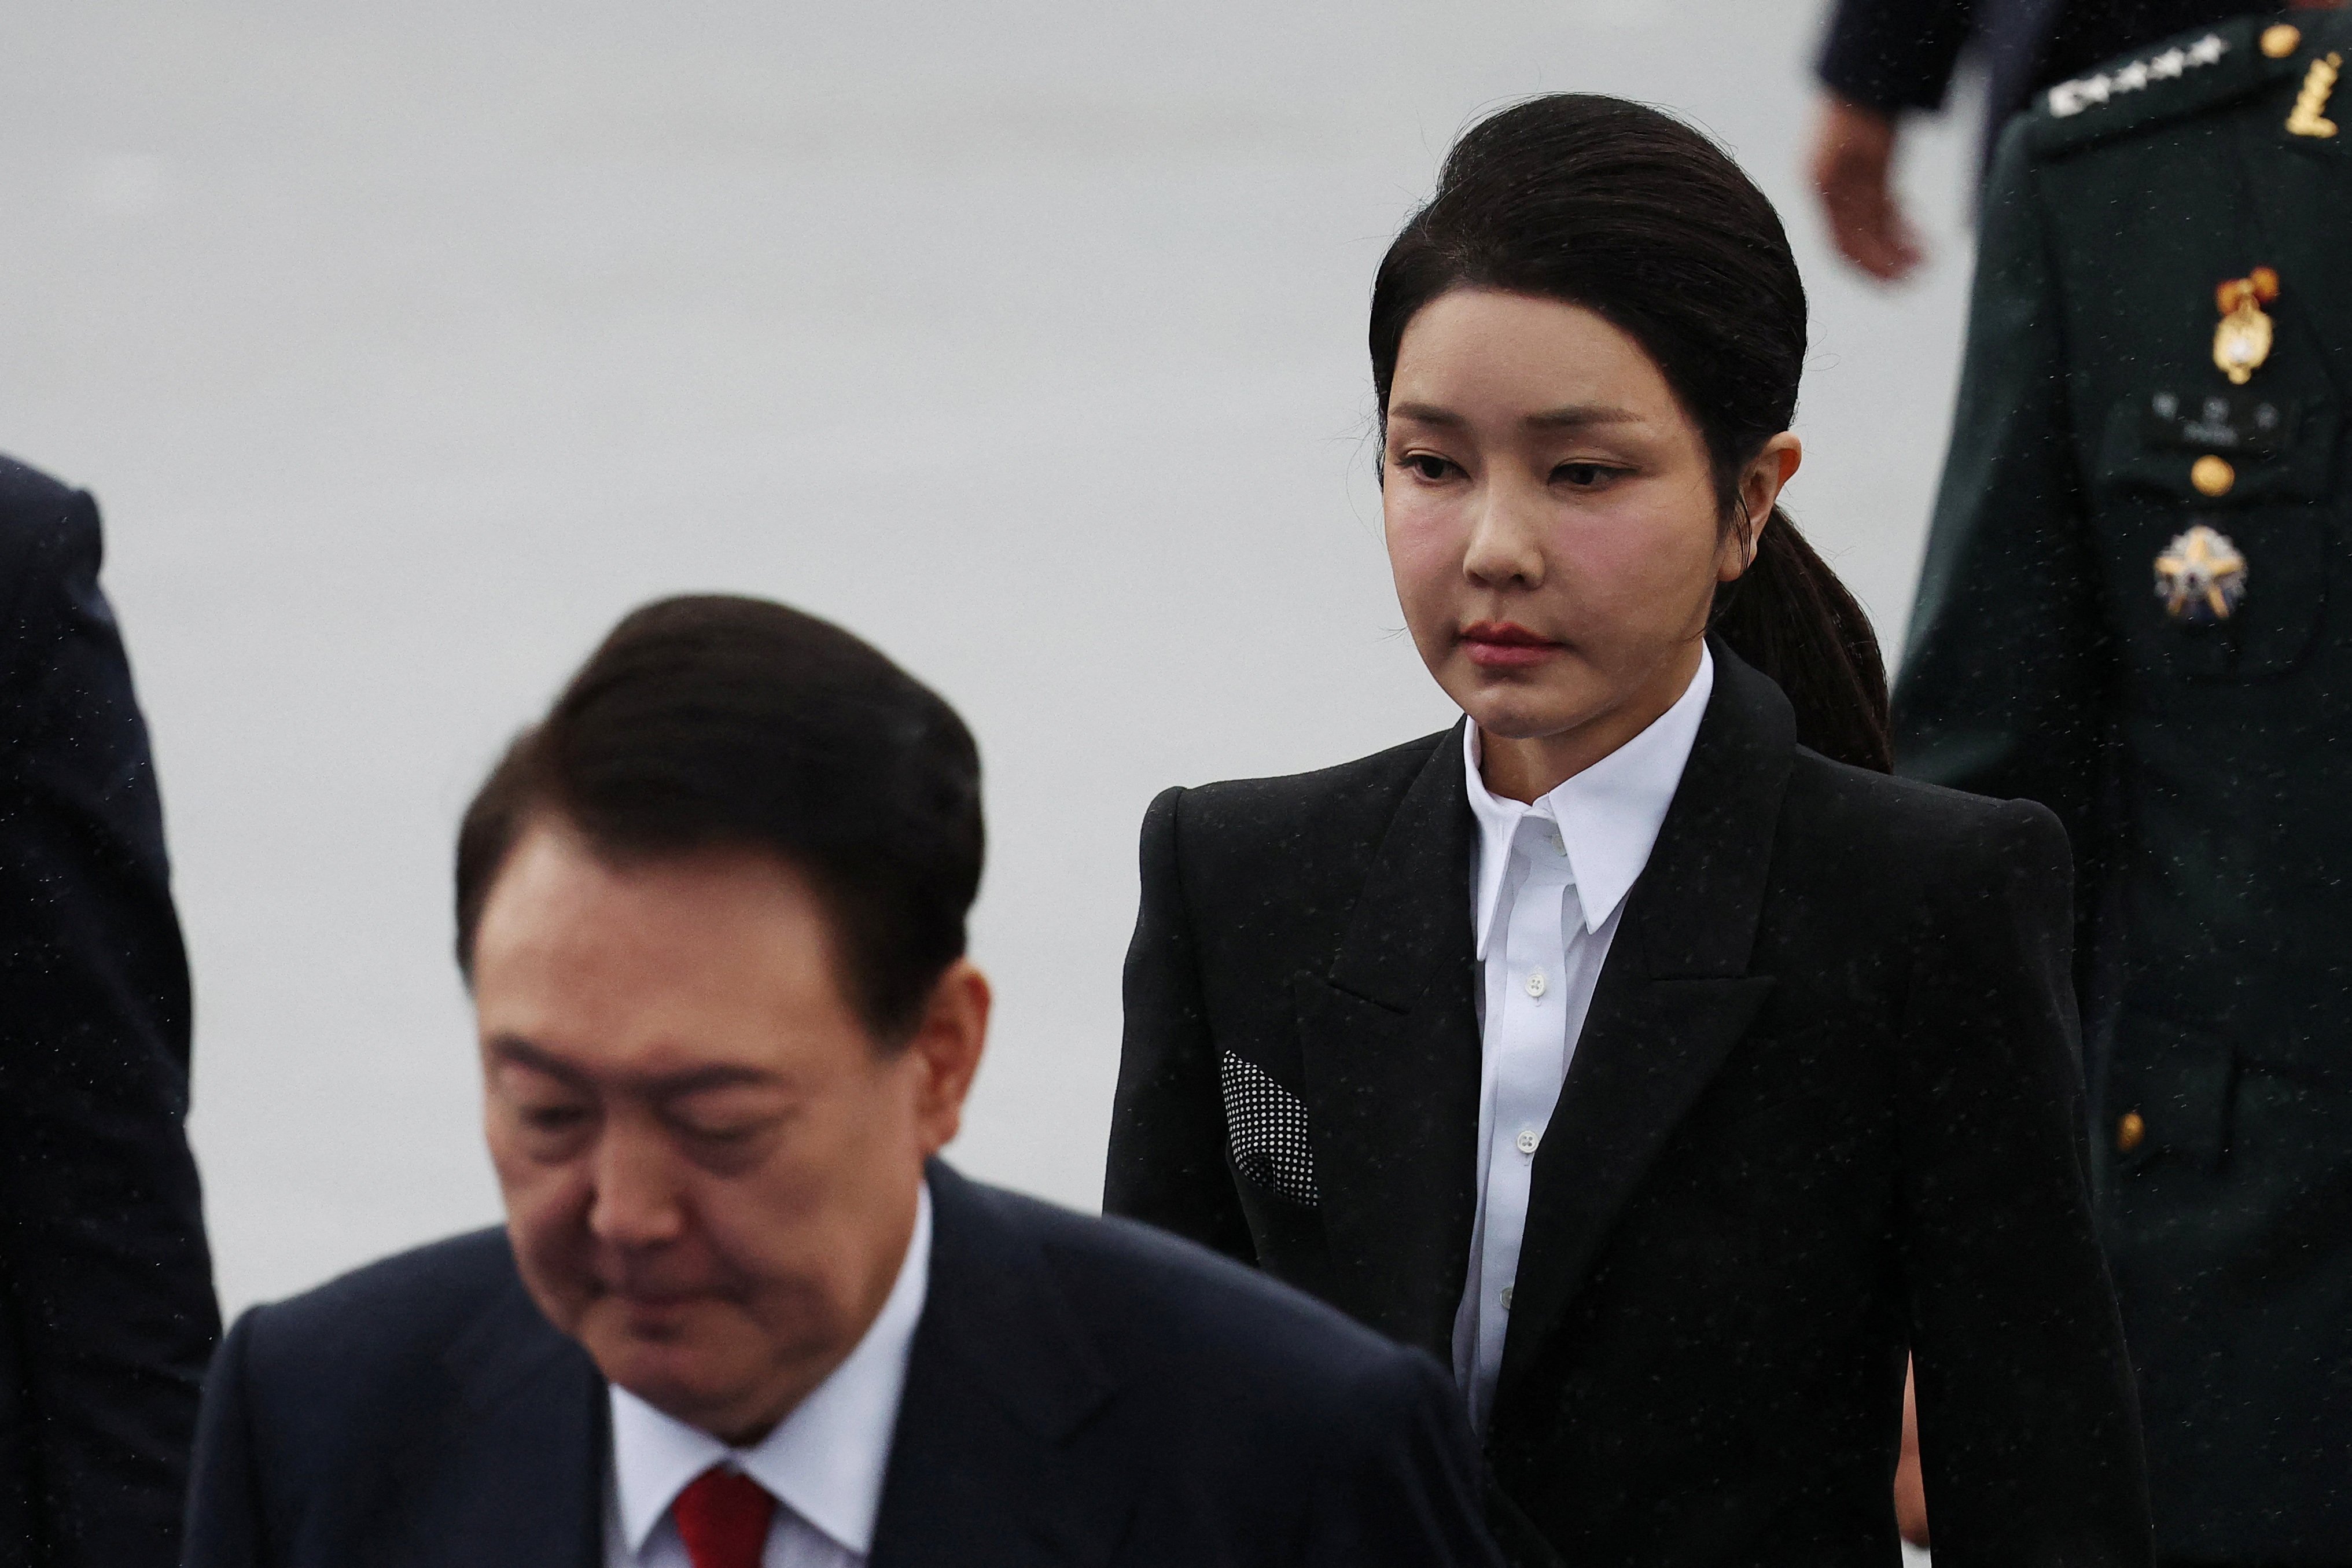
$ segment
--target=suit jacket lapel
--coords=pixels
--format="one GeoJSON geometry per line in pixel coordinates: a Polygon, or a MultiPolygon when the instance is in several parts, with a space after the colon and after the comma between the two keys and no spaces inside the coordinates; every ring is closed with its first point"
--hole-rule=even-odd
{"type": "Polygon", "coordinates": [[[1670,1135],[1748,1026],[1774,982],[1748,969],[1769,870],[1775,828],[1796,742],[1792,711],[1777,688],[1717,644],[1716,684],[1687,766],[1644,872],[1632,892],[1535,1164],[1497,1398],[1506,1401],[1581,1285],[1607,1233],[1670,1135]]]}
{"type": "Polygon", "coordinates": [[[404,1481],[389,1489],[409,1530],[388,1531],[384,1552],[370,1562],[455,1568],[513,1568],[526,1564],[562,1568],[602,1568],[608,1410],[604,1384],[586,1352],[546,1321],[517,1279],[511,1290],[446,1353],[450,1410],[435,1426],[429,1444],[404,1457],[404,1481]]]}
{"type": "Polygon", "coordinates": [[[935,1234],[928,1296],[916,1334],[869,1560],[875,1568],[1011,1568],[1051,1564],[1085,1568],[1108,1560],[1130,1511],[1135,1483],[1133,1458],[1079,1440],[1082,1426],[1116,1394],[1114,1376],[1099,1357],[1033,1241],[995,1211],[996,1199],[934,1160],[929,1170],[935,1234]]]}
{"type": "Polygon", "coordinates": [[[1476,1189],[1475,1151],[1481,1053],[1475,1010],[1469,883],[1475,829],[1466,795],[1459,726],[1436,742],[1427,764],[1410,786],[1382,839],[1328,977],[1302,973],[1295,980],[1307,1105],[1331,1266],[1329,1297],[1360,1321],[1449,1362],[1453,1321],[1465,1276],[1476,1189]]]}

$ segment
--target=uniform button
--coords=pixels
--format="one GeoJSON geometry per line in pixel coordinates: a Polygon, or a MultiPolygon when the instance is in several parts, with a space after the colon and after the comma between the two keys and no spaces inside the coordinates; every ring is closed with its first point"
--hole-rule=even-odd
{"type": "Polygon", "coordinates": [[[1518,1151],[1524,1154],[1532,1155],[1539,1145],[1539,1135],[1533,1129],[1523,1129],[1517,1134],[1515,1144],[1518,1151]]]}
{"type": "Polygon", "coordinates": [[[2302,38],[2299,29],[2290,25],[2279,24],[2266,28],[2260,37],[2260,47],[2265,57],[2274,59],[2284,58],[2297,49],[2302,38]]]}
{"type": "Polygon", "coordinates": [[[2130,1153],[2142,1144],[2146,1136],[2147,1128],[2143,1117],[2137,1111],[2126,1111],[2118,1121],[2116,1142],[2119,1152],[2130,1153]]]}
{"type": "Polygon", "coordinates": [[[1528,994],[1532,998],[1540,998],[1545,994],[1548,985],[1545,973],[1539,969],[1530,972],[1526,981],[1525,988],[1528,994]]]}
{"type": "Polygon", "coordinates": [[[1499,1300],[1502,1307],[1507,1312],[1511,1309],[1513,1299],[1513,1288],[1509,1286],[1504,1286],[1499,1292],[1499,1300]]]}
{"type": "Polygon", "coordinates": [[[2226,494],[2234,487],[2235,475],[2233,467],[2223,458],[2210,454],[2199,458],[2192,466],[2189,475],[2192,486],[2201,494],[2214,499],[2226,494]]]}

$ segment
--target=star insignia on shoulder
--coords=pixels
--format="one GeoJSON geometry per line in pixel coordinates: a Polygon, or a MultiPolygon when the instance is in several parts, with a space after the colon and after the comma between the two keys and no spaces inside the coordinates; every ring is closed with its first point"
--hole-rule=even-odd
{"type": "Polygon", "coordinates": [[[2112,101],[2116,96],[2146,89],[2152,82],[2179,79],[2189,70],[2219,63],[2231,46],[2220,35],[2210,33],[2185,47],[2173,47],[2147,58],[2128,63],[2113,73],[2103,72],[2055,85],[2048,90],[2046,100],[2053,117],[2067,118],[2112,101]]]}

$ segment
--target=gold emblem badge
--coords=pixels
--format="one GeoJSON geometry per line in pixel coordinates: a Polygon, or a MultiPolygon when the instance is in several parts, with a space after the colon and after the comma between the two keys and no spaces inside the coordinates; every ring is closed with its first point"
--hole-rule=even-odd
{"type": "Polygon", "coordinates": [[[2267,58],[2274,59],[2284,58],[2297,48],[2301,41],[2301,33],[2297,27],[2284,23],[2268,26],[2260,36],[2259,43],[2262,53],[2267,58]]]}
{"type": "Polygon", "coordinates": [[[2243,385],[2269,356],[2273,342],[2273,321],[2260,307],[2277,299],[2281,288],[2276,272],[2268,267],[2256,267],[2247,278],[2226,280],[2217,288],[2217,306],[2222,315],[2214,335],[2213,362],[2233,384],[2243,385]]]}
{"type": "Polygon", "coordinates": [[[2248,565],[2231,540],[2210,526],[2200,522],[2174,539],[2155,562],[2156,592],[2171,618],[2191,624],[2209,624],[2228,620],[2244,595],[2248,565]]]}
{"type": "Polygon", "coordinates": [[[2338,126],[2324,115],[2341,71],[2341,55],[2334,51],[2313,60],[2296,101],[2284,124],[2291,135],[2328,139],[2337,134],[2338,126]]]}

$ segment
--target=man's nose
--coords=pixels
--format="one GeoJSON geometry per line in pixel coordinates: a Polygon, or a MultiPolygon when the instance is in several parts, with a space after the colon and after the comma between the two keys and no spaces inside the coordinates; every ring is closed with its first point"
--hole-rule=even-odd
{"type": "Polygon", "coordinates": [[[592,1158],[594,1191],[590,1215],[590,1226],[600,1240],[624,1247],[655,1246],[676,1239],[684,1231],[684,1212],[674,1161],[664,1141],[653,1131],[616,1125],[607,1129],[592,1158]]]}

